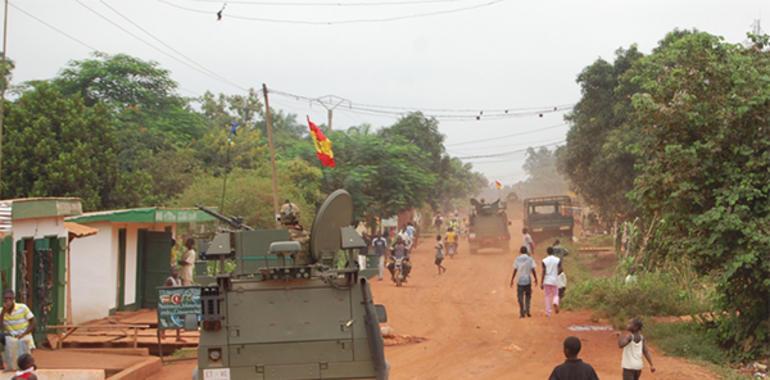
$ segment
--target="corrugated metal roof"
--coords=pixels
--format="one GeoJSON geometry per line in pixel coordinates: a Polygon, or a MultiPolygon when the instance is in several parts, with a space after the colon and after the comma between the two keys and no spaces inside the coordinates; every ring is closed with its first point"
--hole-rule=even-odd
{"type": "Polygon", "coordinates": [[[90,235],[95,235],[98,231],[97,229],[80,224],[72,222],[66,222],[65,220],[64,225],[65,229],[67,229],[70,234],[78,238],[83,237],[92,236],[90,235]]]}

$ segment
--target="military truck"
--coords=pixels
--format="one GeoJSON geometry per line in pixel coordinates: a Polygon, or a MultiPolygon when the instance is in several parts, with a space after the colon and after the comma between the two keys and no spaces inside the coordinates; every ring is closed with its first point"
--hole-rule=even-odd
{"type": "Polygon", "coordinates": [[[255,230],[231,218],[218,216],[234,228],[217,234],[207,246],[206,255],[208,260],[236,260],[235,272],[217,275],[215,281],[201,288],[202,314],[200,324],[200,340],[195,378],[200,380],[347,379],[387,379],[388,371],[379,324],[387,319],[384,307],[374,304],[365,271],[359,271],[353,254],[366,245],[360,235],[352,228],[353,204],[350,196],[345,190],[338,190],[330,195],[319,208],[310,231],[309,252],[304,252],[299,242],[290,240],[287,230],[255,230]]]}
{"type": "Polygon", "coordinates": [[[510,252],[510,241],[511,237],[508,229],[509,221],[507,216],[505,203],[498,200],[490,204],[482,200],[471,199],[472,211],[469,222],[468,240],[471,254],[476,254],[479,249],[488,248],[498,248],[506,252],[510,252]]]}
{"type": "Polygon", "coordinates": [[[544,197],[535,197],[525,199],[523,203],[524,219],[524,227],[528,229],[531,235],[535,241],[542,241],[549,238],[560,236],[566,237],[571,239],[573,235],[574,221],[572,213],[572,199],[568,196],[546,196],[544,197]]]}

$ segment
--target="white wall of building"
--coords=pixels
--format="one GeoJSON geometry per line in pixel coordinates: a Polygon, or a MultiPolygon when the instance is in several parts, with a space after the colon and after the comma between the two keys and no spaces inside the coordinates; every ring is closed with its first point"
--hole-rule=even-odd
{"type": "Polygon", "coordinates": [[[100,231],[95,235],[72,240],[71,247],[72,283],[73,315],[74,323],[80,323],[108,316],[109,310],[117,307],[117,292],[119,288],[119,244],[118,231],[122,228],[126,228],[126,255],[124,297],[124,305],[130,305],[136,302],[138,243],[138,232],[140,228],[152,231],[162,231],[168,226],[172,226],[172,234],[176,233],[173,225],[165,224],[152,224],[100,222],[86,224],[100,231]]]}
{"type": "Polygon", "coordinates": [[[116,297],[116,282],[115,271],[112,258],[118,254],[113,252],[113,247],[117,247],[117,242],[112,242],[118,238],[113,232],[111,222],[89,224],[90,227],[98,229],[98,233],[91,236],[75,239],[71,242],[70,250],[73,323],[81,323],[93,319],[105,317],[110,309],[115,307],[116,297]]]}

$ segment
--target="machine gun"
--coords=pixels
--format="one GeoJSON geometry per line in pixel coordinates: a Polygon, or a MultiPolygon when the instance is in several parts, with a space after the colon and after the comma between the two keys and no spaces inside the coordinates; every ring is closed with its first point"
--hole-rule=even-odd
{"type": "Polygon", "coordinates": [[[255,229],[250,226],[243,223],[243,219],[240,217],[231,216],[227,216],[207,207],[200,205],[196,205],[197,208],[202,211],[227,224],[233,228],[237,230],[245,230],[252,231],[255,229]]]}

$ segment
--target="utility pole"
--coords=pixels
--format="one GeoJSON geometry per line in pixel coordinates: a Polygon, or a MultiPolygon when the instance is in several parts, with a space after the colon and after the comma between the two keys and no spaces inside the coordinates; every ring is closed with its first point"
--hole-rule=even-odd
{"type": "Polygon", "coordinates": [[[0,194],[2,191],[3,186],[2,179],[2,161],[3,157],[2,152],[2,141],[4,121],[4,104],[5,100],[4,96],[7,85],[6,81],[8,77],[6,70],[7,68],[6,61],[7,39],[8,11],[9,0],[5,0],[4,3],[3,37],[2,50],[0,56],[2,67],[1,71],[3,76],[0,80],[2,80],[2,87],[0,90],[0,194]]]}
{"type": "Polygon", "coordinates": [[[351,104],[350,100],[334,95],[325,95],[314,100],[327,110],[327,125],[330,131],[332,130],[332,126],[333,110],[344,103],[351,104]]]}
{"type": "Polygon", "coordinates": [[[274,218],[277,227],[281,227],[277,217],[279,212],[278,203],[277,176],[276,172],[275,153],[272,135],[272,117],[269,104],[268,91],[266,84],[263,83],[262,87],[265,104],[265,116],[267,136],[271,162],[272,176],[272,194],[274,218]]]}

